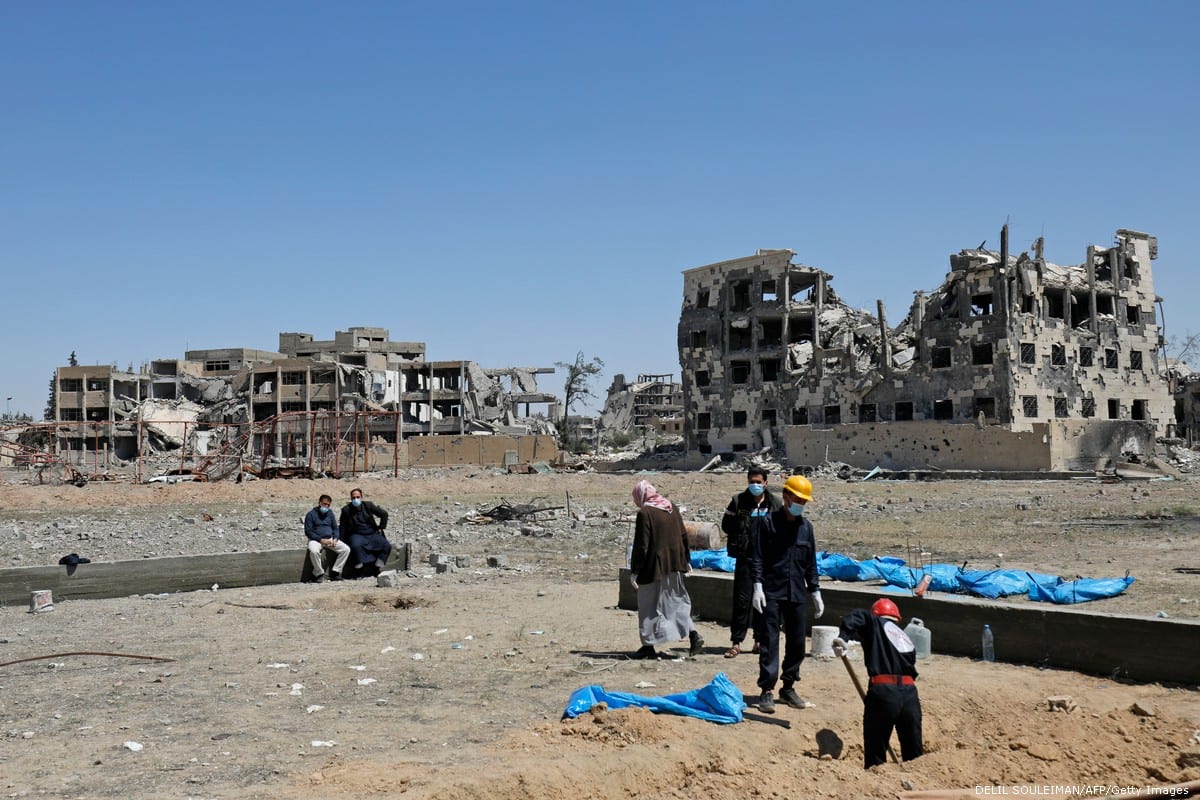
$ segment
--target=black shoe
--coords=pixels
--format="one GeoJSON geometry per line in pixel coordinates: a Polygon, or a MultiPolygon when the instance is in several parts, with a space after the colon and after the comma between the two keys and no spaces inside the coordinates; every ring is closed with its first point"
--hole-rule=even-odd
{"type": "Polygon", "coordinates": [[[327,577],[325,573],[323,573],[315,577],[315,583],[323,583],[327,581],[327,577]]]}
{"type": "Polygon", "coordinates": [[[775,704],[772,691],[761,691],[758,703],[758,708],[762,713],[771,714],[775,713],[775,704]]]}
{"type": "Polygon", "coordinates": [[[344,580],[341,572],[333,571],[330,575],[330,580],[335,582],[344,580]]]}
{"type": "Polygon", "coordinates": [[[689,655],[694,657],[700,653],[704,645],[704,641],[697,631],[693,630],[689,635],[690,646],[689,647],[689,655]]]}
{"type": "Polygon", "coordinates": [[[644,645],[632,656],[636,659],[657,659],[659,655],[652,645],[644,645]]]}
{"type": "Polygon", "coordinates": [[[779,698],[781,702],[791,707],[801,709],[808,707],[808,705],[804,699],[799,696],[791,685],[782,688],[779,695],[779,698]]]}

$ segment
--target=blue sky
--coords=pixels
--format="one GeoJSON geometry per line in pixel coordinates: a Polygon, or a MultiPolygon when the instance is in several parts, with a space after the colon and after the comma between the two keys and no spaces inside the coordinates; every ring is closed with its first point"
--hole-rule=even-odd
{"type": "MultiPolygon", "coordinates": [[[[1079,264],[1089,243],[1109,245],[1117,227],[1145,230],[1161,240],[1154,282],[1165,303],[1168,339],[1200,331],[1197,210],[1198,4],[1188,3],[798,3],[18,2],[0,4],[0,266],[5,300],[0,329],[6,364],[0,389],[12,410],[41,416],[50,375],[75,350],[81,363],[139,364],[203,347],[277,348],[279,331],[308,331],[323,340],[352,325],[386,326],[396,341],[426,341],[430,359],[474,359],[485,366],[552,365],[582,351],[607,363],[595,389],[601,397],[613,372],[678,372],[676,332],[685,269],[772,248],[793,248],[799,261],[834,273],[834,287],[848,303],[872,310],[882,298],[893,326],[906,315],[914,291],[941,283],[952,251],[997,241],[1008,220],[1015,253],[1043,234],[1050,261],[1079,264]]],[[[561,393],[561,375],[543,376],[542,387],[561,393]]]]}

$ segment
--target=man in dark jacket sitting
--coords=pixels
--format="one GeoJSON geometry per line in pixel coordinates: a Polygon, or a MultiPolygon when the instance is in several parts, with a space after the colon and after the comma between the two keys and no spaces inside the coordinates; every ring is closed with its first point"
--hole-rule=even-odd
{"type": "Polygon", "coordinates": [[[362,489],[356,488],[351,491],[351,501],[341,509],[339,526],[357,564],[357,577],[377,576],[390,556],[392,546],[385,535],[388,518],[388,512],[372,502],[364,500],[362,489]]]}

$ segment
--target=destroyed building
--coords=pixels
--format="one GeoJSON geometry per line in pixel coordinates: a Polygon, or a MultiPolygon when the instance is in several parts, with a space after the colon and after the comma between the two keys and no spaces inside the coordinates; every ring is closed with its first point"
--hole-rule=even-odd
{"type": "Polygon", "coordinates": [[[660,433],[678,435],[683,433],[683,397],[682,384],[673,380],[673,373],[661,374],[639,374],[634,382],[628,382],[623,374],[616,374],[608,390],[605,403],[600,419],[602,429],[609,433],[619,432],[624,433],[651,429],[660,433]]]}
{"type": "Polygon", "coordinates": [[[1065,267],[1045,261],[1041,238],[1025,253],[1010,255],[1005,225],[999,251],[968,248],[950,257],[950,272],[934,292],[917,292],[907,316],[896,328],[889,327],[882,301],[874,314],[852,308],[833,291],[832,274],[794,262],[791,250],[761,250],[755,255],[686,270],[678,344],[686,408],[685,435],[689,449],[705,454],[780,449],[793,464],[835,459],[862,465],[963,467],[984,462],[997,467],[1052,469],[1115,458],[1121,452],[1152,449],[1155,435],[1170,435],[1176,419],[1164,369],[1151,266],[1157,255],[1157,238],[1137,231],[1117,230],[1113,247],[1088,246],[1083,264],[1065,267]]]}
{"type": "Polygon", "coordinates": [[[149,361],[139,372],[121,371],[109,365],[61,367],[56,371],[55,451],[78,463],[100,463],[100,454],[125,462],[147,451],[190,446],[198,457],[208,454],[211,442],[237,447],[239,455],[299,459],[342,450],[351,441],[354,464],[370,444],[392,445],[394,458],[405,438],[449,434],[492,434],[515,437],[538,435],[551,439],[556,431],[548,420],[558,418],[558,397],[538,390],[537,375],[555,372],[553,367],[509,367],[489,370],[472,361],[426,361],[424,342],[392,342],[385,328],[353,327],[324,342],[307,333],[280,333],[278,352],[235,348],[186,351],[185,358],[149,361]]]}

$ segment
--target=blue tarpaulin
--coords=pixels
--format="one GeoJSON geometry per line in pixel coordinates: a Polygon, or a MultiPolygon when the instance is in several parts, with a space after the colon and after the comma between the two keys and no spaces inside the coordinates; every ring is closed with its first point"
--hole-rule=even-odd
{"type": "Polygon", "coordinates": [[[959,576],[959,581],[968,593],[993,599],[1004,596],[1029,593],[1030,587],[1039,582],[1051,582],[1056,580],[1055,576],[1044,575],[1017,570],[1005,570],[997,569],[988,571],[976,570],[965,570],[959,576]]]}
{"type": "Polygon", "coordinates": [[[1052,581],[1031,580],[1028,596],[1030,600],[1051,602],[1059,604],[1071,604],[1119,595],[1136,580],[1131,576],[1121,578],[1092,579],[1082,578],[1072,581],[1065,581],[1059,577],[1053,577],[1052,581]]]}
{"type": "MultiPolygon", "coordinates": [[[[913,590],[927,573],[931,578],[929,591],[948,592],[963,592],[992,599],[1019,594],[1027,594],[1030,600],[1072,604],[1119,595],[1134,582],[1134,578],[1083,578],[1073,581],[1064,581],[1061,577],[1018,570],[964,570],[957,565],[944,563],[915,567],[908,566],[903,559],[885,556],[859,561],[843,554],[819,551],[816,558],[819,575],[837,580],[852,582],[881,580],[890,587],[913,590]]],[[[691,567],[733,572],[736,562],[723,549],[691,552],[691,567]]]]}
{"type": "Polygon", "coordinates": [[[690,552],[690,563],[692,568],[702,568],[725,572],[734,572],[736,560],[728,555],[726,548],[718,550],[699,550],[690,552]]]}
{"type": "Polygon", "coordinates": [[[588,712],[597,704],[603,702],[611,709],[634,706],[647,708],[656,713],[667,713],[694,717],[722,724],[742,722],[742,712],[745,706],[742,694],[723,672],[717,674],[711,682],[703,687],[686,692],[657,697],[649,697],[623,692],[609,692],[597,684],[578,689],[571,694],[563,714],[563,718],[573,718],[588,712]]]}

